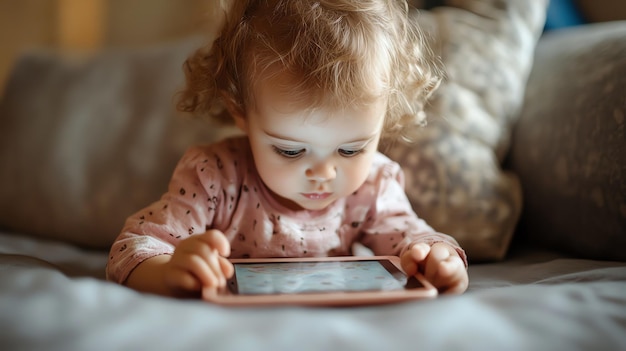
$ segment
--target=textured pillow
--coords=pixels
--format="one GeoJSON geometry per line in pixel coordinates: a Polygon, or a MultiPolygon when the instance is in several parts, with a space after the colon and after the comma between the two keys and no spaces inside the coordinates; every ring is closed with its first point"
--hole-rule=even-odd
{"type": "Polygon", "coordinates": [[[0,108],[0,226],[11,230],[69,242],[92,248],[108,248],[128,215],[158,198],[165,190],[175,164],[186,147],[191,143],[218,138],[220,133],[201,122],[176,116],[173,106],[173,95],[183,84],[182,62],[199,44],[197,38],[188,41],[157,48],[118,52],[104,52],[89,59],[77,60],[42,52],[27,54],[19,60],[8,82],[0,108]]]}
{"type": "Polygon", "coordinates": [[[626,21],[603,24],[597,24],[549,33],[539,44],[534,68],[529,80],[525,106],[515,129],[511,154],[511,166],[519,175],[523,185],[525,202],[520,228],[527,240],[587,258],[626,260],[626,21]]]}
{"type": "Polygon", "coordinates": [[[544,23],[547,1],[491,0],[448,0],[448,5],[417,13],[416,18],[429,35],[434,53],[441,57],[447,76],[431,106],[427,109],[428,126],[412,132],[413,143],[398,142],[385,152],[400,163],[405,170],[407,181],[407,193],[417,213],[437,230],[454,236],[464,248],[472,262],[502,259],[506,253],[521,211],[521,191],[518,179],[512,174],[502,171],[501,164],[508,150],[512,124],[518,114],[532,60],[535,45],[544,23]]]}

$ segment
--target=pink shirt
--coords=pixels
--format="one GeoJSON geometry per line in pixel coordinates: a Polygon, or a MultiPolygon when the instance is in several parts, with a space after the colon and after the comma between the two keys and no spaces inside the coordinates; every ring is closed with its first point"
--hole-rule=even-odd
{"type": "Polygon", "coordinates": [[[436,232],[414,213],[404,191],[403,174],[398,164],[377,152],[369,176],[362,186],[350,196],[336,201],[322,211],[295,211],[285,208],[274,199],[256,172],[247,138],[239,137],[206,146],[191,147],[183,156],[175,170],[166,193],[156,202],[129,217],[121,233],[112,246],[107,267],[107,278],[122,284],[134,268],[143,261],[154,256],[173,253],[178,242],[192,235],[203,233],[209,229],[217,229],[223,232],[231,244],[231,258],[248,257],[278,257],[333,256],[350,255],[352,244],[359,242],[368,247],[377,255],[399,255],[413,243],[424,242],[431,245],[436,242],[445,242],[456,248],[462,258],[466,260],[464,252],[452,237],[436,232]]]}

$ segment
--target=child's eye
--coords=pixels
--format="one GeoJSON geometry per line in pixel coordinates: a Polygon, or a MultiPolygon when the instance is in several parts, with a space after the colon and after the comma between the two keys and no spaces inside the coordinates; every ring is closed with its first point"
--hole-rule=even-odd
{"type": "Polygon", "coordinates": [[[305,151],[305,149],[290,150],[284,149],[279,148],[275,146],[273,146],[273,150],[278,154],[284,157],[289,158],[296,158],[303,154],[305,151]]]}
{"type": "Polygon", "coordinates": [[[338,152],[341,155],[345,157],[352,157],[357,155],[361,153],[364,149],[351,150],[347,149],[339,149],[338,152]]]}

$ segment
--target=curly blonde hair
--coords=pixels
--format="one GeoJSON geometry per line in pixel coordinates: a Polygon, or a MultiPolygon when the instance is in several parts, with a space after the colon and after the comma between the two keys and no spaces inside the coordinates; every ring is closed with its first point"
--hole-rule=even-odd
{"type": "Polygon", "coordinates": [[[272,68],[279,67],[280,72],[288,73],[299,83],[291,89],[313,106],[319,103],[329,103],[339,107],[366,102],[381,96],[387,97],[388,105],[384,128],[386,136],[402,134],[403,129],[412,124],[425,125],[424,105],[441,80],[440,72],[432,61],[417,26],[409,20],[407,2],[396,0],[220,0],[224,15],[221,30],[212,45],[198,50],[185,61],[186,88],[179,93],[178,110],[212,117],[225,123],[233,120],[224,106],[228,106],[245,115],[246,109],[254,105],[254,86],[272,68]]]}

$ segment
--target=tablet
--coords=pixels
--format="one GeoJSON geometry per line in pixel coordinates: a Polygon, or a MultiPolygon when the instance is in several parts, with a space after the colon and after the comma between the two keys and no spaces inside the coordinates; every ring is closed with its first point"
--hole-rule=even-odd
{"type": "Polygon", "coordinates": [[[218,304],[234,306],[271,305],[292,305],[345,306],[392,303],[418,299],[433,298],[437,296],[437,290],[421,275],[407,277],[401,269],[399,257],[392,256],[351,257],[309,258],[231,259],[235,272],[232,278],[228,280],[226,288],[221,290],[207,289],[203,294],[205,299],[218,304]]]}

